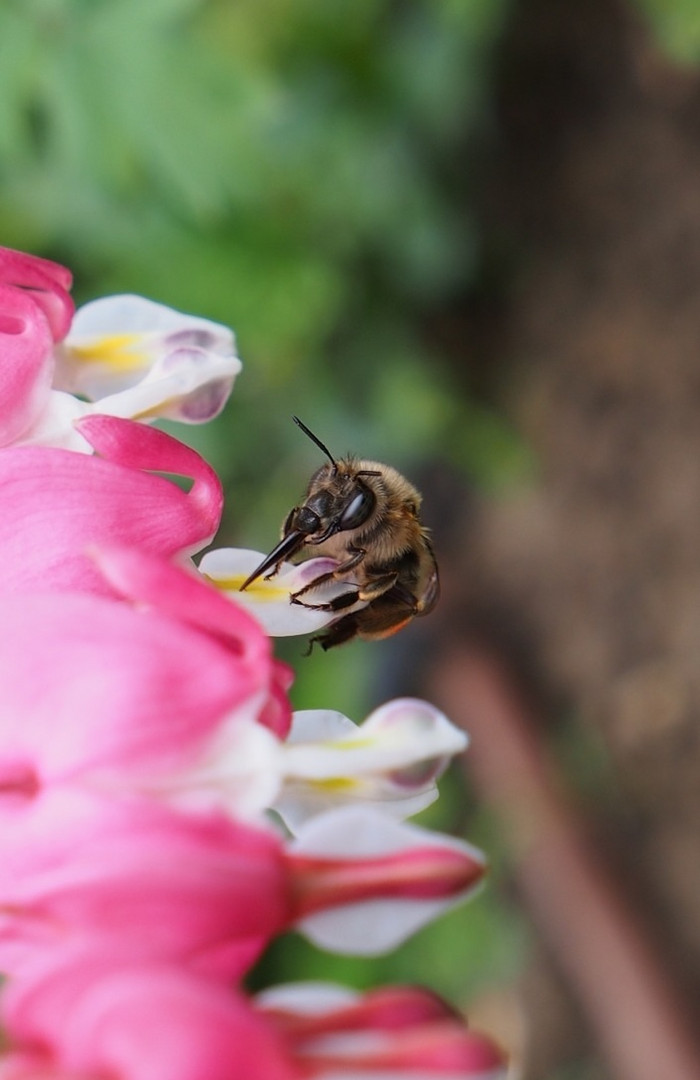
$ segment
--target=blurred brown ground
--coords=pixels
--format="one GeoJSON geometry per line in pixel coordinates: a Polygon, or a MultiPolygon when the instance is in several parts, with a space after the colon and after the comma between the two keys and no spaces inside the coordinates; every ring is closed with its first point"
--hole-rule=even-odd
{"type": "MultiPolygon", "coordinates": [[[[506,410],[539,459],[539,474],[529,490],[481,501],[464,522],[462,555],[447,560],[448,601],[441,618],[445,636],[467,625],[494,643],[510,665],[512,640],[523,641],[530,675],[544,691],[538,714],[553,724],[566,712],[597,733],[609,758],[608,786],[586,809],[590,831],[659,952],[684,1003],[698,1016],[700,997],[700,81],[694,72],[677,70],[656,48],[633,9],[613,0],[519,0],[509,31],[500,74],[498,141],[482,180],[486,227],[485,271],[502,287],[443,315],[430,330],[451,344],[453,375],[506,410]]],[[[531,1048],[527,1076],[545,1077],[584,1044],[566,995],[558,992],[557,956],[531,974],[531,1048]]]]}

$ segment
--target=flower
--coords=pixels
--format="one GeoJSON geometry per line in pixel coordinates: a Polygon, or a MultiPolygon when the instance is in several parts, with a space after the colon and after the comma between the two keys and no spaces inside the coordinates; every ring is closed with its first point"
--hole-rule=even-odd
{"type": "Polygon", "coordinates": [[[226,327],[208,320],[178,312],[159,303],[135,295],[118,295],[95,300],[78,309],[68,333],[57,353],[56,389],[76,394],[95,404],[95,411],[135,419],[169,418],[187,423],[200,423],[210,420],[222,410],[242,365],[236,354],[233,333],[226,327]]]}
{"type": "Polygon", "coordinates": [[[209,320],[184,314],[144,298],[129,295],[109,297],[91,302],[75,312],[70,296],[71,272],[58,264],[0,246],[0,343],[6,375],[0,387],[0,445],[45,445],[90,453],[90,447],[77,431],[75,420],[97,413],[149,421],[163,417],[187,423],[202,423],[216,416],[224,406],[242,365],[235,352],[233,332],[209,320]]]}
{"type": "Polygon", "coordinates": [[[93,558],[115,591],[139,607],[138,611],[72,595],[57,601],[45,595],[6,609],[10,632],[0,636],[0,668],[20,672],[33,644],[46,654],[41,695],[32,687],[30,703],[25,699],[31,680],[20,678],[6,696],[0,736],[15,724],[32,768],[50,783],[68,771],[74,780],[88,774],[90,785],[117,792],[124,784],[180,805],[215,806],[244,815],[273,806],[293,832],[309,817],[341,804],[361,803],[398,817],[411,816],[437,797],[436,781],[452,755],[463,749],[467,738],[429,703],[401,698],[376,709],[360,727],[338,712],[314,709],[295,714],[289,730],[288,669],[271,661],[269,641],[246,611],[184,569],[138,551],[110,548],[93,550],[93,558]],[[48,735],[58,722],[63,732],[60,767],[52,765],[56,748],[48,735]],[[84,675],[98,665],[107,670],[93,683],[86,683],[84,675]]]}
{"type": "Polygon", "coordinates": [[[305,984],[277,987],[248,1002],[241,993],[170,964],[135,965],[99,957],[66,964],[45,966],[39,977],[9,988],[4,1010],[11,1048],[0,1065],[0,1080],[99,1080],[107,1074],[114,1080],[296,1080],[353,1080],[360,1076],[382,1080],[505,1080],[503,1056],[488,1039],[473,1033],[437,996],[413,987],[392,987],[360,995],[331,985],[305,984]]]}
{"type": "Polygon", "coordinates": [[[71,276],[67,270],[54,263],[0,247],[0,348],[2,352],[3,378],[0,382],[0,446],[6,446],[20,439],[40,417],[49,394],[54,368],[53,343],[61,337],[69,325],[73,307],[67,291],[70,287],[71,276]]]}
{"type": "Polygon", "coordinates": [[[251,826],[220,814],[194,815],[135,798],[109,801],[95,794],[66,786],[22,807],[13,821],[11,808],[6,808],[0,844],[0,970],[16,979],[31,979],[42,965],[101,956],[135,963],[165,961],[205,971],[210,978],[241,977],[268,942],[290,922],[289,876],[280,839],[269,829],[251,826]]]}
{"type": "Polygon", "coordinates": [[[301,1075],[276,1028],[246,1000],[243,994],[171,963],[135,965],[98,956],[67,964],[46,966],[40,978],[12,986],[5,998],[5,1021],[11,1042],[9,1051],[0,1062],[0,1080],[102,1080],[107,1076],[114,1080],[301,1080],[301,1075]]]}
{"type": "Polygon", "coordinates": [[[289,844],[288,859],[292,859],[297,873],[295,892],[295,926],[317,946],[336,952],[355,955],[377,955],[394,948],[430,921],[471,897],[482,882],[486,869],[483,853],[465,842],[401,822],[397,822],[367,807],[344,807],[323,813],[305,824],[289,844]]]}
{"type": "Polygon", "coordinates": [[[266,747],[274,755],[278,741],[266,728],[271,722],[282,732],[289,723],[289,707],[283,688],[288,671],[272,659],[267,639],[247,613],[231,605],[184,570],[166,563],[162,570],[173,588],[162,610],[140,610],[102,597],[72,593],[46,593],[5,598],[0,628],[0,815],[8,802],[16,819],[22,805],[65,785],[96,792],[113,799],[140,793],[172,805],[203,809],[219,808],[244,817],[260,813],[277,794],[277,771],[267,769],[266,747]],[[200,590],[222,607],[224,617],[216,628],[197,625],[195,607],[200,590]]]}
{"type": "Polygon", "coordinates": [[[166,556],[191,554],[209,542],[219,523],[223,499],[221,485],[215,473],[197,453],[163,432],[129,421],[95,415],[78,422],[80,433],[101,456],[89,457],[65,450],[43,447],[10,447],[0,451],[0,499],[5,510],[0,521],[0,548],[4,569],[0,592],[24,592],[28,589],[73,589],[83,591],[109,591],[88,553],[89,546],[107,542],[131,545],[166,556]],[[165,477],[153,475],[154,470],[193,478],[193,486],[187,493],[165,477]]]}
{"type": "Polygon", "coordinates": [[[283,1033],[305,1075],[327,1080],[363,1076],[432,1080],[442,1077],[463,1080],[472,1077],[482,1080],[505,1080],[503,1056],[489,1039],[469,1031],[461,1018],[434,994],[417,987],[388,987],[361,995],[330,984],[305,983],[274,987],[257,996],[256,1004],[283,1033]]]}
{"type": "Polygon", "coordinates": [[[263,948],[288,923],[287,873],[280,839],[267,829],[247,825],[219,814],[198,815],[170,810],[146,799],[113,801],[70,789],[53,792],[23,809],[21,820],[6,809],[0,846],[3,871],[0,883],[0,968],[5,974],[26,978],[45,962],[98,955],[136,962],[163,960],[206,971],[210,977],[241,976],[263,948]]]}
{"type": "Polygon", "coordinates": [[[469,896],[484,875],[483,857],[468,845],[386,820],[375,813],[344,808],[319,817],[302,829],[293,844],[286,844],[270,827],[247,825],[218,813],[194,815],[139,798],[114,801],[66,786],[36,801],[26,800],[19,813],[6,805],[0,840],[0,969],[16,978],[27,979],[44,961],[104,955],[136,962],[171,960],[207,973],[211,978],[240,978],[274,936],[294,927],[319,946],[340,953],[375,955],[388,951],[442,912],[469,896]]]}
{"type": "MultiPolygon", "coordinates": [[[[200,561],[199,569],[206,579],[237,603],[247,608],[271,636],[285,636],[306,634],[324,627],[338,618],[339,614],[303,604],[291,602],[292,596],[322,575],[338,567],[337,560],[326,558],[309,559],[297,565],[284,561],[274,575],[257,578],[244,592],[241,587],[249,575],[261,562],[264,557],[262,553],[247,549],[220,548],[207,552],[200,561]]],[[[358,589],[352,580],[345,579],[341,582],[330,581],[310,591],[303,599],[310,605],[322,605],[339,596],[358,589]]],[[[366,606],[364,601],[343,609],[342,614],[366,606]]]]}
{"type": "Polygon", "coordinates": [[[0,616],[0,967],[6,980],[0,1004],[6,1035],[0,1080],[353,1080],[503,1080],[501,1055],[427,992],[398,987],[359,997],[331,987],[287,987],[249,1001],[237,985],[273,937],[294,928],[323,949],[357,955],[382,954],[479,888],[485,873],[484,857],[467,843],[403,823],[436,796],[436,779],[467,738],[430,704],[406,697],[383,705],[359,725],[333,710],[290,711],[291,670],[274,659],[268,635],[316,631],[339,616],[323,607],[339,596],[354,611],[357,587],[351,579],[309,588],[338,565],[327,558],[286,565],[240,592],[262,555],[223,548],[205,556],[198,571],[190,558],[212,539],[220,519],[223,492],[215,473],[194,451],[143,423],[160,416],[198,423],[220,412],[240,367],[228,329],[134,296],[105,298],[73,313],[67,269],[0,247],[0,339],[5,377],[0,386],[0,487],[5,511],[0,529],[4,599],[0,616]],[[158,473],[192,480],[187,491],[158,473]]]}
{"type": "MultiPolygon", "coordinates": [[[[178,872],[186,873],[185,904],[206,912],[202,896],[192,903],[190,876],[198,866],[200,829],[206,854],[210,828],[225,847],[219,858],[236,866],[241,828],[232,839],[224,826],[247,816],[258,818],[275,797],[283,771],[285,749],[267,723],[284,721],[274,688],[276,672],[267,639],[249,615],[185,570],[137,551],[104,551],[99,558],[114,587],[125,586],[139,607],[92,595],[50,593],[7,598],[2,612],[7,632],[0,635],[0,748],[0,915],[0,962],[10,971],[38,941],[47,949],[53,931],[59,927],[59,944],[72,936],[102,939],[111,925],[126,950],[125,922],[134,921],[136,951],[154,947],[169,924],[165,914],[173,905],[176,929],[181,927],[178,872]],[[149,912],[156,910],[157,925],[149,932],[149,912]],[[192,845],[188,853],[178,848],[184,838],[192,845]],[[66,903],[79,914],[66,920],[66,903]],[[37,673],[35,651],[45,658],[37,673]]],[[[295,924],[325,948],[373,953],[389,948],[472,890],[484,873],[483,858],[469,846],[392,822],[371,809],[342,808],[313,817],[283,851],[278,840],[260,840],[264,874],[270,859],[277,868],[272,889],[276,915],[268,922],[260,884],[249,897],[239,884],[251,876],[236,869],[224,907],[232,923],[228,936],[215,921],[213,939],[240,958],[240,938],[245,939],[244,959],[282,929],[295,924]],[[245,927],[251,915],[262,920],[252,938],[245,927]]],[[[195,873],[204,891],[211,876],[221,889],[221,873],[203,866],[195,873]]],[[[380,759],[393,766],[405,760],[380,741],[380,759]]],[[[420,702],[398,705],[405,721],[421,713],[420,702]]],[[[203,946],[185,941],[187,955],[203,946]]],[[[167,936],[166,957],[175,949],[167,936]]]]}
{"type": "Polygon", "coordinates": [[[453,726],[441,712],[426,702],[405,698],[392,701],[377,709],[359,726],[339,712],[327,710],[307,710],[294,713],[291,729],[285,743],[284,764],[284,785],[273,805],[292,833],[311,816],[340,804],[359,803],[396,817],[408,817],[422,810],[438,797],[436,782],[453,755],[466,748],[467,736],[453,726]]]}

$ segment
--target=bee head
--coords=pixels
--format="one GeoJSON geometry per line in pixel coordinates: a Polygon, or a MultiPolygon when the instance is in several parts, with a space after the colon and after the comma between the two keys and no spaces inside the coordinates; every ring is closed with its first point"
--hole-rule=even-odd
{"type": "Polygon", "coordinates": [[[325,445],[295,416],[294,421],[329,459],[329,464],[322,466],[312,477],[303,503],[291,511],[284,525],[282,539],[241,586],[242,591],[261,575],[274,568],[282,561],[293,556],[304,546],[321,544],[337,533],[357,529],[368,520],[376,507],[376,494],[363,477],[381,475],[377,470],[358,469],[351,459],[335,460],[325,445]]]}
{"type": "Polygon", "coordinates": [[[373,489],[362,477],[379,474],[374,470],[358,470],[351,460],[335,461],[332,467],[325,466],[316,473],[311,481],[303,504],[293,510],[285,524],[285,531],[296,530],[305,534],[305,543],[314,545],[322,543],[337,533],[353,530],[362,526],[371,516],[376,506],[377,498],[373,489]]]}

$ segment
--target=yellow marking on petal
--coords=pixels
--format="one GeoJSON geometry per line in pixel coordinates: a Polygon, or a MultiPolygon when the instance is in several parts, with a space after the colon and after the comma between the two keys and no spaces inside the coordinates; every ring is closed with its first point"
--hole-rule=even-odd
{"type": "Polygon", "coordinates": [[[343,792],[353,790],[361,786],[359,783],[353,779],[342,777],[337,778],[315,779],[305,781],[311,786],[318,789],[334,793],[337,792],[343,792]]]}
{"type": "MultiPolygon", "coordinates": [[[[289,596],[289,590],[262,578],[252,582],[245,591],[244,595],[248,596],[257,601],[264,602],[270,602],[288,600],[289,596]]],[[[224,578],[218,578],[204,573],[203,577],[218,589],[227,592],[239,592],[242,585],[248,575],[242,574],[224,578]]]]}
{"type": "Polygon", "coordinates": [[[352,751],[359,749],[364,749],[376,745],[377,739],[370,737],[354,738],[343,740],[338,740],[326,741],[320,744],[327,750],[352,751]]]}
{"type": "Polygon", "coordinates": [[[141,351],[135,348],[135,344],[143,340],[144,334],[116,334],[97,338],[88,345],[76,346],[71,346],[70,353],[73,359],[84,364],[97,364],[123,372],[128,372],[141,369],[148,366],[150,362],[148,350],[141,351]]]}

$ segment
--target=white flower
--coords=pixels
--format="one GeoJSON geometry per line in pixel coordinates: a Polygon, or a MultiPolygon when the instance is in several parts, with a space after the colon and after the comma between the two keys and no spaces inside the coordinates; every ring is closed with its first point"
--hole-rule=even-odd
{"type": "Polygon", "coordinates": [[[345,955],[372,956],[392,950],[425,925],[472,896],[483,880],[485,865],[483,853],[464,841],[392,820],[367,808],[345,807],[322,814],[305,824],[289,845],[291,856],[302,856],[315,870],[315,884],[329,900],[337,893],[335,902],[306,914],[302,911],[295,928],[320,948],[345,955]]]}
{"type": "MultiPolygon", "coordinates": [[[[199,569],[206,579],[255,616],[270,636],[290,636],[307,634],[326,626],[338,617],[365,605],[361,603],[344,608],[341,613],[326,611],[291,602],[291,596],[320,576],[335,569],[337,561],[326,558],[311,559],[296,565],[284,561],[274,576],[257,578],[243,593],[240,586],[265,557],[263,553],[247,549],[222,548],[207,553],[200,562],[199,569]]],[[[357,588],[352,581],[335,582],[330,581],[304,595],[310,605],[323,604],[357,588]]]]}
{"type": "Polygon", "coordinates": [[[120,295],[94,300],[76,311],[67,337],[56,349],[56,369],[54,389],[77,395],[92,403],[92,410],[125,418],[148,420],[168,418],[188,423],[202,423],[216,416],[224,406],[242,364],[235,353],[234,334],[226,327],[202,318],[181,313],[153,301],[135,295],[120,295]]]}
{"type": "Polygon", "coordinates": [[[339,805],[354,803],[373,808],[392,817],[404,818],[419,812],[438,797],[436,782],[453,755],[467,748],[467,736],[430,704],[416,699],[405,698],[392,701],[377,709],[359,727],[341,713],[327,710],[311,710],[294,713],[292,729],[285,743],[284,765],[285,783],[273,806],[292,833],[310,817],[339,805]]]}

